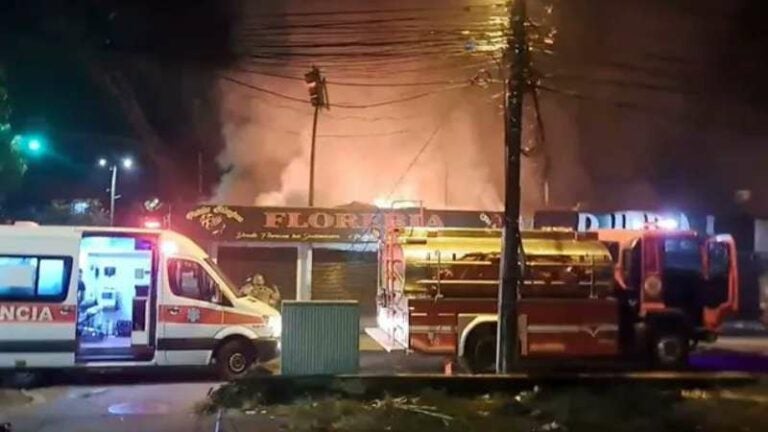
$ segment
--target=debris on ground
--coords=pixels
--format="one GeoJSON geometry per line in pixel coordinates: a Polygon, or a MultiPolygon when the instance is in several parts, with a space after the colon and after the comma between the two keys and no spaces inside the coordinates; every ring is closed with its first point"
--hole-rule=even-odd
{"type": "Polygon", "coordinates": [[[222,406],[245,415],[280,421],[284,430],[300,432],[331,431],[339,432],[366,431],[407,431],[430,432],[434,431],[491,432],[525,431],[536,432],[592,432],[596,431],[637,432],[653,432],[663,430],[717,432],[768,430],[768,384],[764,383],[740,388],[719,389],[715,388],[698,389],[660,388],[638,383],[606,386],[571,386],[536,387],[517,392],[470,395],[449,394],[443,391],[428,389],[415,394],[372,396],[376,393],[364,388],[344,388],[327,381],[320,387],[285,389],[280,393],[262,383],[250,382],[245,385],[226,385],[214,392],[207,408],[208,413],[222,406]]]}

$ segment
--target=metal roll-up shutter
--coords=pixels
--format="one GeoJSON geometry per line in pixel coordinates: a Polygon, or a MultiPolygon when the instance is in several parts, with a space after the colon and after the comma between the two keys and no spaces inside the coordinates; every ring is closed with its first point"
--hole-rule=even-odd
{"type": "Polygon", "coordinates": [[[238,287],[244,284],[247,278],[255,273],[261,273],[265,278],[268,286],[276,285],[280,293],[282,299],[296,299],[296,293],[297,250],[293,247],[222,247],[218,249],[217,262],[225,273],[238,287]]]}
{"type": "Polygon", "coordinates": [[[355,300],[359,303],[361,318],[374,317],[376,313],[377,256],[377,252],[360,252],[317,248],[313,250],[312,285],[312,300],[355,300]]]}

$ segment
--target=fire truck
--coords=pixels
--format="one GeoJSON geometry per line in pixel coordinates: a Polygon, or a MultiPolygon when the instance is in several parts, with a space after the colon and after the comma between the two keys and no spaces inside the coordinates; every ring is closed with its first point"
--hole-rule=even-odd
{"type": "MultiPolygon", "coordinates": [[[[633,231],[616,230],[596,232],[549,231],[523,231],[520,265],[523,273],[518,288],[518,349],[524,364],[580,364],[597,360],[642,360],[658,368],[676,368],[686,365],[689,351],[701,340],[713,340],[724,317],[736,309],[737,299],[735,245],[730,235],[704,239],[694,232],[657,230],[633,231]]],[[[501,255],[501,231],[491,229],[409,228],[391,229],[385,237],[380,252],[380,270],[377,302],[378,340],[389,347],[457,359],[473,372],[492,371],[495,363],[499,266],[501,255]]]]}

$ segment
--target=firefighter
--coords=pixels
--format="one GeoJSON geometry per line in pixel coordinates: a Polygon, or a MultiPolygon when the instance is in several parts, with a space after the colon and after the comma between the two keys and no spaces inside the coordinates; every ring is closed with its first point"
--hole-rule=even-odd
{"type": "Polygon", "coordinates": [[[281,300],[279,291],[275,285],[271,287],[266,284],[266,281],[263,275],[259,273],[254,273],[253,275],[247,278],[245,284],[240,289],[240,296],[249,296],[262,301],[274,307],[278,306],[281,300]]]}

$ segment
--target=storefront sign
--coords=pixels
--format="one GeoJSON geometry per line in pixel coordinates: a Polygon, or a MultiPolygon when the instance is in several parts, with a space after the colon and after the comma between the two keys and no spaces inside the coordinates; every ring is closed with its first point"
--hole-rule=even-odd
{"type": "Polygon", "coordinates": [[[484,212],[418,209],[399,209],[395,210],[367,208],[361,210],[345,208],[292,208],[270,207],[244,207],[213,205],[204,205],[184,210],[183,214],[176,214],[172,220],[172,228],[201,241],[330,242],[375,242],[379,240],[383,231],[389,228],[412,226],[484,228],[500,228],[502,221],[501,213],[484,212]]]}
{"type": "Polygon", "coordinates": [[[570,211],[542,211],[536,213],[534,217],[534,229],[559,228],[571,229],[581,231],[587,231],[601,229],[641,229],[652,227],[667,229],[678,229],[685,230],[692,229],[691,222],[686,214],[678,212],[662,213],[646,211],[623,211],[599,213],[594,213],[570,211]]]}

